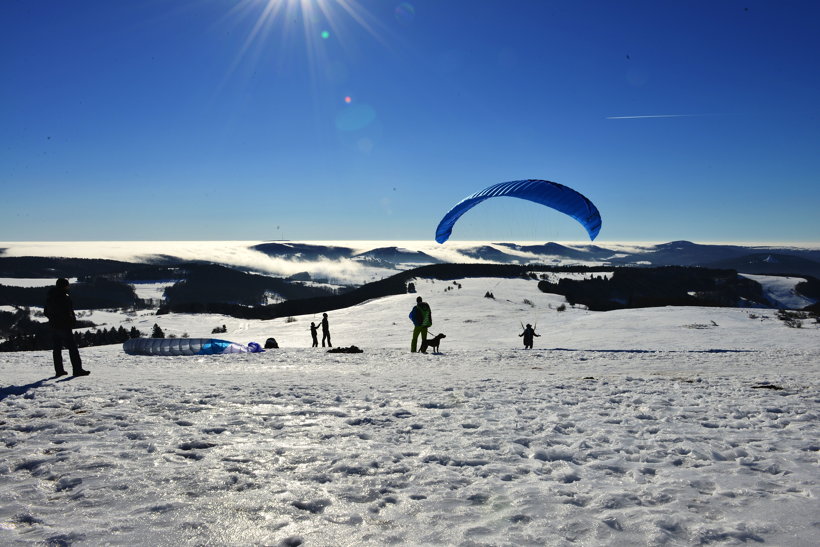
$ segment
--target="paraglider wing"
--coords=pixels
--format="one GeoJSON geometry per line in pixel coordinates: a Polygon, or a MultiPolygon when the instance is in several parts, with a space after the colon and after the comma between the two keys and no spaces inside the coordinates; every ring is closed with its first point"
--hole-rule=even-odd
{"type": "Polygon", "coordinates": [[[469,210],[486,199],[505,196],[529,200],[555,209],[577,220],[587,231],[591,240],[595,239],[601,228],[601,219],[599,211],[591,201],[578,192],[566,186],[554,182],[543,180],[529,179],[496,184],[467,197],[458,203],[446,213],[438,225],[435,238],[438,243],[443,243],[449,239],[454,225],[459,218],[469,210]]]}
{"type": "Polygon", "coordinates": [[[248,347],[234,342],[216,339],[192,338],[136,338],[127,340],[123,345],[124,351],[131,355],[191,356],[196,355],[208,355],[232,353],[246,353],[250,351],[248,347]]]}

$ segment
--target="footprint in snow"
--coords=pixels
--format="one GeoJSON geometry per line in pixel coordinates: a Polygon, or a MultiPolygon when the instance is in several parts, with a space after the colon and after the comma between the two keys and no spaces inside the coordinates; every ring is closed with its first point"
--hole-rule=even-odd
{"type": "Polygon", "coordinates": [[[327,499],[317,499],[319,500],[305,501],[295,501],[292,505],[298,509],[311,512],[311,513],[316,514],[322,513],[325,509],[327,507],[331,505],[331,501],[327,499]]]}
{"type": "Polygon", "coordinates": [[[55,491],[59,492],[67,490],[71,490],[78,486],[78,485],[82,483],[82,478],[71,478],[65,477],[57,481],[55,485],[55,491]]]}
{"type": "Polygon", "coordinates": [[[83,534],[73,533],[63,534],[52,536],[46,539],[46,545],[58,547],[69,546],[75,543],[85,541],[87,537],[83,534]]]}
{"type": "Polygon", "coordinates": [[[192,441],[190,442],[184,442],[179,444],[178,447],[181,450],[190,451],[188,450],[203,449],[209,449],[218,445],[214,443],[205,442],[201,441],[192,441]]]}

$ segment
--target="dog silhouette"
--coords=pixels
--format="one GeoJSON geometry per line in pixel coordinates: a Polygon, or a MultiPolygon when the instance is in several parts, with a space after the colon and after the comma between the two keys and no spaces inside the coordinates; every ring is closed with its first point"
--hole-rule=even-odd
{"type": "Polygon", "coordinates": [[[440,353],[439,348],[441,340],[447,336],[443,334],[439,334],[428,339],[423,342],[420,350],[422,353],[426,353],[427,347],[432,348],[433,353],[440,353]]]}

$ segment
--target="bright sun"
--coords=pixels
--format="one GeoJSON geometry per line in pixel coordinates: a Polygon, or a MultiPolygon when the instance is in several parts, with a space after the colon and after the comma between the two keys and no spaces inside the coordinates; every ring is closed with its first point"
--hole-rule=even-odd
{"type": "Polygon", "coordinates": [[[241,0],[230,12],[242,19],[252,18],[254,22],[238,55],[237,63],[244,58],[252,47],[262,45],[269,37],[275,28],[283,40],[299,39],[307,50],[312,60],[316,61],[316,52],[320,41],[333,38],[342,43],[347,34],[343,28],[351,21],[368,32],[372,36],[381,40],[376,29],[380,24],[363,6],[354,0],[241,0]],[[294,36],[301,25],[302,32],[294,36]]]}

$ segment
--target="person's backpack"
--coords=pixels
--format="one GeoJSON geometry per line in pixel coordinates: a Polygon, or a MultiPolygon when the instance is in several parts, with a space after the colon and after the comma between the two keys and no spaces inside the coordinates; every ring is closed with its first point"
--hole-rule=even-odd
{"type": "Polygon", "coordinates": [[[423,312],[422,310],[423,318],[422,316],[421,326],[428,327],[432,326],[432,314],[431,309],[429,305],[423,302],[423,312]]]}

